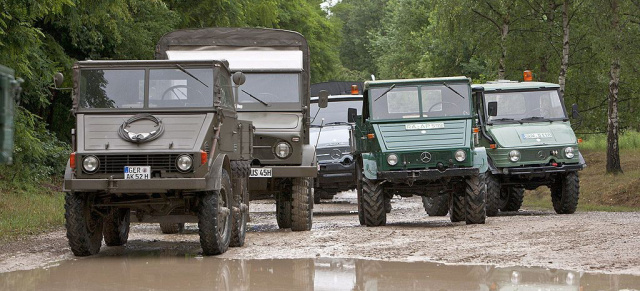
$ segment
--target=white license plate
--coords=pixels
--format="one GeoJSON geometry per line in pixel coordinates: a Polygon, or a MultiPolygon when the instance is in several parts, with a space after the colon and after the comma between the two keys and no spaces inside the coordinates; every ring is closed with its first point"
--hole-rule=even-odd
{"type": "Polygon", "coordinates": [[[250,178],[251,177],[272,177],[272,168],[251,168],[250,178]]]}
{"type": "Polygon", "coordinates": [[[125,166],[124,169],[124,179],[150,179],[151,177],[150,178],[151,171],[150,166],[125,166]]]}
{"type": "Polygon", "coordinates": [[[444,128],[445,127],[444,123],[428,123],[424,124],[406,124],[405,127],[406,130],[418,130],[433,129],[437,129],[444,128]]]}

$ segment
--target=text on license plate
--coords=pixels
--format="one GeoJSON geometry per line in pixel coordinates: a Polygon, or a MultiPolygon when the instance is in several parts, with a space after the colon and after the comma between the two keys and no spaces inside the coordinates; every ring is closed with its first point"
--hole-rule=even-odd
{"type": "Polygon", "coordinates": [[[124,169],[124,179],[150,179],[151,171],[150,166],[125,166],[124,169]]]}
{"type": "Polygon", "coordinates": [[[272,177],[272,168],[251,168],[250,178],[251,177],[272,177]]]}

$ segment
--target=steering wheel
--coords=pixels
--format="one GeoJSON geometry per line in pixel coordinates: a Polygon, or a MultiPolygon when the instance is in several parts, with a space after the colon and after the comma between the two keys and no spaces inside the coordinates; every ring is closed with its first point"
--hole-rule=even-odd
{"type": "Polygon", "coordinates": [[[449,102],[438,102],[436,103],[429,108],[427,112],[432,112],[432,108],[433,109],[438,105],[442,104],[442,105],[446,104],[450,104],[452,105],[460,111],[460,110],[459,106],[455,103],[449,102]]]}
{"type": "Polygon", "coordinates": [[[204,94],[200,91],[196,89],[192,88],[190,88],[186,85],[175,85],[168,88],[163,92],[161,96],[161,100],[167,100],[166,98],[168,93],[171,92],[175,95],[178,100],[185,100],[187,99],[187,95],[183,92],[180,91],[176,91],[177,89],[184,88],[186,89],[189,88],[189,91],[195,92],[201,96],[203,100],[204,98],[204,94]],[[183,96],[185,97],[180,99],[180,95],[178,95],[178,92],[183,96]]]}

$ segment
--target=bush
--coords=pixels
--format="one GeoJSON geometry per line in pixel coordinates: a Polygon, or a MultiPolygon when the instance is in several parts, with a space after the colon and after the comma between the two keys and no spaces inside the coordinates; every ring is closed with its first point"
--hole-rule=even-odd
{"type": "MultiPolygon", "coordinates": [[[[607,134],[593,134],[582,137],[583,141],[579,146],[580,149],[595,150],[606,150],[607,146],[607,134]]],[[[630,130],[624,132],[619,135],[619,147],[621,150],[628,149],[640,149],[640,132],[630,130]]]]}

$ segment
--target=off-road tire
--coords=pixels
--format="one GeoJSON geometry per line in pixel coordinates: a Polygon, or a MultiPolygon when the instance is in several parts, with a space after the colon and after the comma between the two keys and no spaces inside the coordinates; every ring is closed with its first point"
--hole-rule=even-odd
{"type": "Polygon", "coordinates": [[[466,213],[466,209],[465,204],[466,204],[465,197],[465,182],[456,182],[453,187],[451,194],[451,200],[449,213],[451,222],[459,222],[465,220],[466,213]]]}
{"type": "Polygon", "coordinates": [[[231,161],[230,163],[231,169],[231,173],[233,178],[244,177],[249,177],[249,176],[251,169],[250,162],[246,161],[231,161]]]}
{"type": "Polygon", "coordinates": [[[229,246],[231,234],[231,224],[232,220],[231,213],[230,204],[233,192],[229,176],[226,170],[222,168],[221,186],[220,190],[201,192],[199,196],[198,211],[198,222],[200,241],[201,246],[203,250],[203,255],[217,255],[226,252],[229,246]]]}
{"type": "Polygon", "coordinates": [[[66,235],[68,239],[70,247],[75,256],[87,256],[97,254],[101,246],[103,236],[102,232],[103,224],[101,215],[92,210],[91,202],[87,202],[87,196],[79,193],[67,193],[65,196],[65,217],[66,235]]]}
{"type": "Polygon", "coordinates": [[[424,208],[426,212],[430,217],[441,216],[446,216],[449,211],[450,197],[448,194],[442,194],[437,196],[431,197],[427,197],[423,196],[422,201],[424,208]]]}
{"type": "Polygon", "coordinates": [[[385,213],[390,213],[392,209],[391,199],[393,198],[391,198],[385,197],[385,213]]]}
{"type": "Polygon", "coordinates": [[[506,198],[506,201],[503,201],[503,206],[500,211],[518,211],[521,207],[523,202],[525,189],[521,187],[507,187],[502,189],[506,198]]]}
{"type": "Polygon", "coordinates": [[[276,216],[277,224],[280,229],[284,229],[291,228],[291,200],[289,196],[282,192],[276,194],[276,216]]]}
{"type": "Polygon", "coordinates": [[[577,208],[579,196],[579,179],[578,172],[574,171],[575,172],[569,172],[561,176],[551,188],[551,195],[553,207],[557,214],[573,214],[577,208]]]}
{"type": "Polygon", "coordinates": [[[364,176],[362,170],[362,164],[361,159],[357,159],[356,162],[356,192],[357,196],[358,212],[358,216],[360,225],[365,225],[364,214],[363,204],[362,199],[362,191],[363,193],[362,186],[362,179],[364,176]]]}
{"type": "Polygon", "coordinates": [[[326,191],[316,188],[313,190],[315,190],[313,194],[314,194],[313,197],[314,204],[320,204],[321,202],[322,197],[323,199],[324,194],[326,191]]]}
{"type": "Polygon", "coordinates": [[[312,228],[313,208],[313,195],[311,187],[310,188],[311,178],[294,178],[292,187],[291,214],[291,231],[307,231],[312,228]]]}
{"type": "Polygon", "coordinates": [[[479,174],[470,176],[465,179],[465,218],[466,224],[484,224],[486,219],[486,194],[487,196],[486,176],[484,172],[479,174]]]}
{"type": "Polygon", "coordinates": [[[497,216],[502,202],[501,197],[501,186],[498,178],[489,172],[486,172],[486,186],[487,190],[486,199],[486,216],[491,216],[489,217],[497,216]]]}
{"type": "Polygon", "coordinates": [[[230,247],[241,247],[244,245],[249,215],[249,206],[248,181],[250,169],[250,163],[246,161],[231,161],[232,178],[233,188],[233,198],[232,203],[233,207],[232,216],[232,225],[230,243],[230,247]]]}
{"type": "Polygon", "coordinates": [[[185,224],[183,223],[159,223],[161,230],[162,234],[171,234],[182,233],[184,229],[185,224]]]}
{"type": "Polygon", "coordinates": [[[365,225],[370,227],[377,226],[382,226],[386,225],[386,209],[382,183],[379,183],[374,180],[370,180],[363,176],[362,183],[362,198],[361,200],[365,225]]]}
{"type": "Polygon", "coordinates": [[[108,246],[121,246],[127,243],[130,226],[130,209],[126,208],[111,208],[108,214],[104,217],[103,228],[103,233],[105,244],[108,246]]]}

